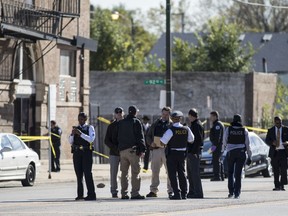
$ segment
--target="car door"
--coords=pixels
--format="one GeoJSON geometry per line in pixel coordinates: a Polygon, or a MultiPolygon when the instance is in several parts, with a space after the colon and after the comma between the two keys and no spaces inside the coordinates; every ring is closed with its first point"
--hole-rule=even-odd
{"type": "Polygon", "coordinates": [[[0,179],[3,180],[8,180],[16,174],[17,170],[17,162],[15,159],[15,153],[11,144],[6,134],[1,136],[0,161],[0,179]]]}
{"type": "Polygon", "coordinates": [[[14,151],[14,154],[17,166],[17,175],[25,176],[27,167],[28,167],[29,161],[29,153],[28,149],[26,149],[22,141],[16,136],[12,134],[9,134],[8,137],[14,151]]]}

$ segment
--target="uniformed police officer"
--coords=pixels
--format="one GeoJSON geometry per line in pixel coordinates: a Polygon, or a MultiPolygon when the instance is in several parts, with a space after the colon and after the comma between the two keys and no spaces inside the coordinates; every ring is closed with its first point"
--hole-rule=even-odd
{"type": "Polygon", "coordinates": [[[51,171],[54,172],[60,172],[60,156],[61,150],[60,152],[61,141],[61,137],[62,131],[60,127],[56,124],[56,121],[52,120],[51,123],[51,139],[55,154],[55,156],[51,150],[51,171]]]}
{"type": "Polygon", "coordinates": [[[220,159],[222,152],[222,144],[223,140],[224,126],[220,120],[219,122],[219,113],[216,111],[212,111],[210,114],[210,121],[211,121],[213,125],[211,129],[210,130],[209,138],[212,143],[212,147],[213,151],[212,154],[213,174],[214,175],[211,181],[219,181],[224,180],[223,167],[223,165],[220,159]]]}
{"type": "Polygon", "coordinates": [[[86,124],[87,116],[84,112],[80,112],[78,116],[78,120],[79,124],[78,127],[74,126],[71,134],[69,137],[69,141],[72,146],[73,158],[74,169],[77,177],[77,196],[74,200],[96,200],[96,196],[94,183],[92,173],[92,167],[93,159],[92,155],[93,151],[93,142],[95,138],[95,131],[93,126],[86,124]],[[88,192],[87,197],[83,198],[83,173],[84,175],[86,184],[88,192]]]}
{"type": "Polygon", "coordinates": [[[185,172],[185,162],[187,147],[187,142],[191,144],[194,140],[194,136],[189,127],[186,127],[181,124],[180,121],[184,114],[180,111],[174,111],[171,116],[173,123],[172,127],[166,131],[161,139],[160,139],[162,144],[166,145],[167,159],[167,163],[168,175],[171,182],[171,185],[173,189],[174,195],[169,198],[173,200],[186,199],[187,193],[187,182],[185,172]],[[177,175],[179,180],[180,190],[179,190],[178,186],[177,175]]]}
{"type": "Polygon", "coordinates": [[[225,131],[223,139],[223,150],[227,149],[227,156],[226,154],[228,166],[228,187],[229,191],[228,198],[232,198],[234,196],[237,200],[240,196],[241,190],[241,175],[246,159],[246,152],[248,153],[248,157],[247,164],[250,165],[251,161],[251,157],[252,153],[251,152],[249,139],[248,134],[248,130],[242,126],[242,122],[241,115],[237,114],[233,116],[233,121],[229,127],[225,131]]]}

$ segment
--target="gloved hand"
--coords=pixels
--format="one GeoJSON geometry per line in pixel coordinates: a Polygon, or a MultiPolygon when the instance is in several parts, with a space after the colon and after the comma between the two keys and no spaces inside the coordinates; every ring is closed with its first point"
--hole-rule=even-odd
{"type": "Polygon", "coordinates": [[[246,160],[246,164],[249,166],[250,166],[252,162],[251,158],[249,158],[246,160]]]}

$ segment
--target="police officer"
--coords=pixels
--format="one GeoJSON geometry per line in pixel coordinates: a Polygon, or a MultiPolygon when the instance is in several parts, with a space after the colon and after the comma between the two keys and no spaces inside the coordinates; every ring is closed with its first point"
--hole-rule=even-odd
{"type": "Polygon", "coordinates": [[[216,111],[212,111],[210,114],[210,121],[211,121],[213,125],[211,129],[210,130],[210,134],[209,136],[212,143],[212,148],[213,150],[212,155],[213,173],[214,175],[211,181],[219,181],[224,180],[223,167],[223,165],[220,159],[222,152],[222,144],[223,140],[224,126],[220,120],[219,122],[219,113],[216,111]]]}
{"type": "Polygon", "coordinates": [[[51,138],[52,144],[55,152],[55,156],[51,150],[51,171],[54,172],[60,172],[60,155],[61,137],[62,131],[60,127],[58,127],[57,123],[56,125],[56,121],[52,120],[51,123],[51,138]]]}
{"type": "Polygon", "coordinates": [[[187,147],[187,142],[192,144],[194,140],[194,136],[189,127],[186,127],[181,124],[180,121],[184,114],[180,111],[174,111],[171,116],[173,123],[172,127],[166,131],[161,139],[160,139],[162,144],[166,145],[167,159],[167,164],[168,174],[174,194],[169,198],[173,200],[186,199],[187,193],[187,182],[185,172],[185,162],[187,147]],[[179,191],[177,177],[178,175],[180,189],[179,191]]]}
{"type": "Polygon", "coordinates": [[[200,174],[200,157],[202,152],[204,136],[204,129],[201,122],[198,118],[198,111],[194,108],[193,108],[189,110],[188,115],[190,122],[191,120],[191,124],[190,128],[194,136],[194,141],[192,145],[188,145],[187,164],[187,173],[189,184],[189,191],[187,195],[187,198],[195,198],[199,199],[203,198],[203,192],[201,179],[200,174]]]}
{"type": "Polygon", "coordinates": [[[128,108],[128,115],[124,119],[119,122],[116,132],[118,143],[118,148],[120,152],[120,159],[121,181],[121,192],[122,196],[121,199],[129,199],[128,192],[128,171],[131,165],[131,182],[132,186],[131,195],[131,199],[145,199],[145,197],[139,194],[141,183],[141,179],[139,175],[141,170],[140,161],[140,157],[142,157],[146,150],[144,135],[144,129],[140,120],[136,116],[139,111],[137,107],[133,105],[128,108]]]}
{"type": "MultiPolygon", "coordinates": [[[[160,145],[160,139],[166,131],[166,130],[172,126],[172,121],[170,118],[171,112],[171,108],[169,107],[163,107],[161,113],[161,117],[156,120],[151,126],[148,132],[147,137],[147,144],[151,150],[151,166],[152,176],[151,180],[150,191],[146,196],[147,197],[157,197],[158,187],[160,183],[160,176],[159,178],[161,168],[164,164],[166,170],[167,170],[166,159],[165,149],[163,145],[160,145]]],[[[172,188],[169,179],[167,175],[167,187],[168,197],[172,196],[173,189],[172,188]]]]}
{"type": "Polygon", "coordinates": [[[233,122],[231,124],[225,131],[223,139],[223,150],[226,149],[227,153],[226,158],[227,156],[228,170],[228,187],[229,191],[228,198],[234,197],[236,199],[240,198],[241,188],[241,175],[246,159],[246,152],[248,153],[248,157],[247,164],[250,165],[251,161],[251,157],[252,153],[251,152],[249,139],[248,134],[248,130],[242,126],[242,119],[240,115],[236,114],[233,118],[233,122]]]}
{"type": "Polygon", "coordinates": [[[93,142],[95,138],[95,131],[93,126],[86,124],[87,116],[84,112],[80,112],[78,116],[78,121],[79,123],[78,127],[74,126],[71,134],[69,137],[69,141],[72,146],[73,158],[74,169],[77,177],[77,196],[74,200],[96,200],[96,196],[94,183],[92,173],[92,167],[93,159],[92,155],[93,149],[93,142]],[[84,175],[88,193],[87,197],[83,198],[83,173],[84,175]]]}
{"type": "Polygon", "coordinates": [[[123,119],[124,115],[124,111],[122,107],[116,107],[114,111],[114,115],[115,119],[108,127],[106,133],[104,142],[108,147],[110,150],[109,162],[110,164],[110,189],[112,196],[112,198],[118,198],[118,189],[117,178],[119,167],[120,161],[120,157],[118,147],[118,143],[117,138],[114,138],[114,132],[118,126],[119,121],[123,119]]]}

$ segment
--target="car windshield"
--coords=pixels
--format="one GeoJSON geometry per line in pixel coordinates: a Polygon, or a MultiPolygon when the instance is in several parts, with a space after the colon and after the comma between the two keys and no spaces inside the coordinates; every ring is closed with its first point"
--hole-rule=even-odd
{"type": "Polygon", "coordinates": [[[209,151],[208,150],[212,145],[211,141],[209,139],[205,139],[207,140],[204,140],[203,148],[203,152],[209,151]]]}

